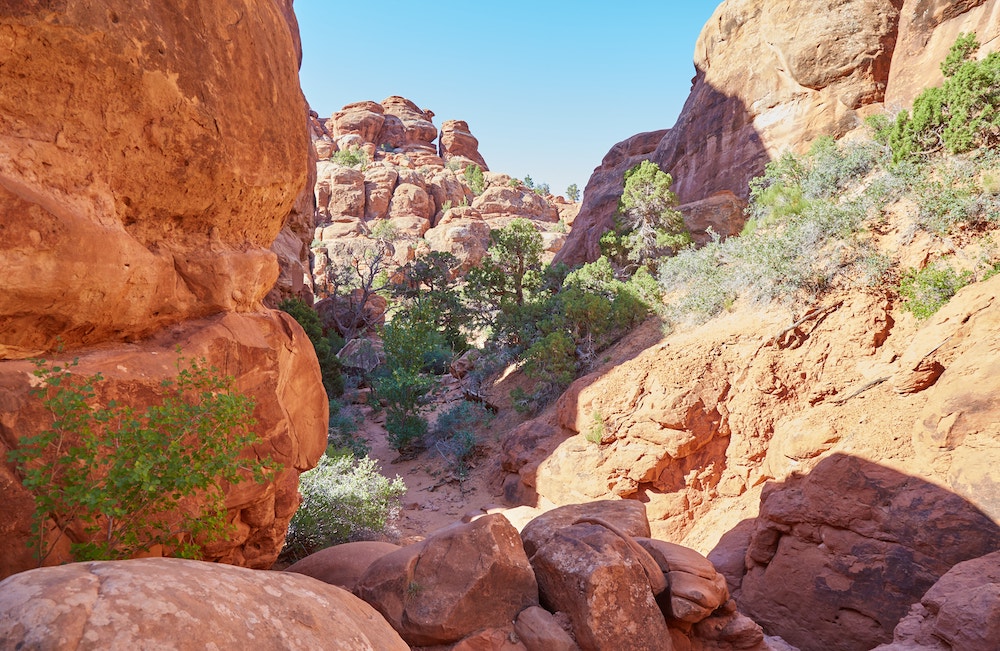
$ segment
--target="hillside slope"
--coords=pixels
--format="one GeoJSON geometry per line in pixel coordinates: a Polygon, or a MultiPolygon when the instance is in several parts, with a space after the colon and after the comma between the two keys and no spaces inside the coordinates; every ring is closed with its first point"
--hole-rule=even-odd
{"type": "MultiPolygon", "coordinates": [[[[692,90],[673,128],[637,135],[613,147],[588,181],[576,227],[557,259],[571,264],[598,258],[600,235],[611,227],[624,172],[642,159],[651,159],[672,175],[681,204],[696,204],[717,194],[729,199],[716,222],[734,224],[733,228],[714,227],[721,234],[739,232],[742,206],[732,204],[732,198],[747,199],[747,181],[762,173],[765,164],[787,150],[801,151],[820,134],[838,137],[858,127],[865,115],[907,107],[922,88],[942,82],[938,65],[960,32],[975,32],[983,46],[982,57],[1000,44],[1000,4],[994,0],[949,1],[945,0],[845,0],[821,10],[809,0],[727,0],[719,6],[703,30],[696,45],[692,90]]],[[[701,224],[694,206],[680,208],[696,231],[701,224]]]]}

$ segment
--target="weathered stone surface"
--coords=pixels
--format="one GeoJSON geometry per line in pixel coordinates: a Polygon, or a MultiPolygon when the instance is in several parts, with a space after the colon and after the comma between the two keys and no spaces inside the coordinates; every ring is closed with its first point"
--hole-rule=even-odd
{"type": "MultiPolygon", "coordinates": [[[[437,147],[433,144],[438,135],[437,128],[432,124],[433,113],[419,108],[411,100],[398,96],[392,96],[383,100],[381,104],[386,115],[396,116],[401,122],[404,137],[403,150],[408,153],[424,153],[429,155],[427,161],[434,159],[441,161],[437,156],[437,147]]],[[[418,165],[426,163],[422,160],[418,165]]],[[[438,164],[443,166],[443,161],[438,164]]]]}
{"type": "MultiPolygon", "coordinates": [[[[467,220],[463,219],[447,219],[441,224],[425,231],[424,236],[432,251],[448,252],[455,256],[459,263],[458,267],[452,271],[457,274],[463,274],[480,263],[485,256],[489,245],[491,228],[480,219],[467,220]]],[[[450,213],[461,209],[451,209],[450,213]]]]}
{"type": "Polygon", "coordinates": [[[409,183],[400,183],[393,193],[389,208],[389,218],[406,217],[418,217],[427,221],[429,226],[429,221],[435,211],[432,199],[422,187],[409,183]]]}
{"type": "Polygon", "coordinates": [[[723,190],[703,199],[682,205],[677,208],[684,217],[685,224],[691,232],[694,242],[699,246],[710,242],[713,233],[724,239],[739,234],[745,222],[744,210],[747,203],[728,190],[723,190]]]}
{"type": "Polygon", "coordinates": [[[364,215],[366,220],[373,220],[387,217],[391,200],[399,177],[398,171],[389,166],[380,165],[368,167],[364,173],[365,197],[365,208],[364,215]]]}
{"type": "Polygon", "coordinates": [[[760,516],[747,553],[748,570],[742,584],[741,605],[750,616],[801,649],[861,650],[889,641],[895,625],[934,582],[956,563],[1000,549],[1000,527],[962,498],[926,482],[851,456],[835,454],[823,460],[806,477],[794,477],[764,490],[760,516]]]}
{"type": "Polygon", "coordinates": [[[561,530],[580,518],[589,517],[602,519],[617,527],[630,536],[639,537],[649,537],[649,526],[644,506],[640,502],[628,500],[606,500],[561,506],[544,513],[535,518],[522,529],[521,535],[526,553],[531,557],[561,530]]]}
{"type": "Polygon", "coordinates": [[[303,574],[333,585],[339,586],[352,592],[356,583],[372,563],[383,556],[400,549],[398,545],[376,541],[360,541],[331,546],[311,554],[288,567],[285,571],[303,574]]]}
{"type": "Polygon", "coordinates": [[[510,627],[505,628],[493,628],[482,630],[463,639],[452,647],[450,651],[529,651],[521,641],[517,640],[510,627]]]}
{"type": "Polygon", "coordinates": [[[958,651],[992,651],[1000,638],[1000,550],[984,556],[957,564],[932,586],[918,603],[913,605],[908,614],[895,628],[893,643],[877,647],[876,651],[923,651],[927,650],[958,651]]]}
{"type": "Polygon", "coordinates": [[[408,651],[408,647],[375,610],[349,592],[299,574],[261,571],[181,559],[140,559],[127,561],[82,563],[32,570],[7,578],[0,587],[0,649],[26,648],[65,651],[81,649],[105,649],[112,650],[166,648],[188,651],[207,649],[337,649],[363,651],[408,651]]]}
{"type": "Polygon", "coordinates": [[[673,618],[690,623],[696,623],[705,619],[729,600],[729,594],[725,579],[704,556],[691,549],[669,542],[646,538],[636,538],[637,542],[647,550],[657,562],[663,572],[668,575],[671,594],[671,613],[673,618]]]}
{"type": "Polygon", "coordinates": [[[319,161],[317,169],[316,200],[320,216],[327,220],[341,216],[356,218],[365,218],[365,200],[366,196],[365,175],[362,171],[326,161],[319,161]]]}
{"type": "Polygon", "coordinates": [[[578,647],[572,637],[560,626],[551,613],[538,606],[533,606],[523,610],[518,616],[515,622],[515,631],[528,651],[578,651],[578,647]]]}
{"type": "MultiPolygon", "coordinates": [[[[140,343],[75,352],[80,362],[73,372],[88,376],[101,372],[105,378],[96,389],[100,401],[116,400],[140,410],[163,399],[162,379],[176,380],[176,347],[181,346],[185,358],[202,358],[236,380],[234,388],[255,398],[255,430],[263,440],[250,452],[260,458],[269,457],[284,466],[274,482],[260,485],[249,481],[226,488],[226,504],[236,531],[229,541],[217,543],[208,551],[209,559],[258,568],[271,567],[281,549],[289,521],[298,504],[298,474],[313,467],[325,450],[328,407],[312,345],[297,323],[285,313],[276,311],[262,314],[226,314],[173,326],[140,343]]],[[[0,453],[15,448],[21,438],[38,432],[52,420],[30,390],[31,363],[24,361],[0,364],[0,453]]],[[[27,546],[34,504],[9,465],[0,465],[0,484],[3,488],[0,510],[6,544],[0,548],[0,577],[35,566],[27,546]]],[[[57,361],[67,361],[65,355],[52,357],[57,361]]],[[[58,553],[47,562],[60,562],[58,553]]]]}
{"type": "Polygon", "coordinates": [[[492,220],[507,217],[520,217],[540,222],[558,222],[558,212],[542,197],[530,190],[510,187],[509,185],[497,185],[489,187],[472,202],[472,207],[480,212],[485,220],[492,220]]]}
{"type": "Polygon", "coordinates": [[[479,142],[471,133],[467,122],[460,120],[447,120],[442,124],[439,141],[439,154],[446,162],[450,162],[453,158],[459,158],[461,163],[476,164],[484,171],[488,171],[486,164],[478,149],[479,142]]]}
{"type": "Polygon", "coordinates": [[[424,540],[383,557],[372,564],[356,585],[356,594],[379,610],[408,643],[416,646],[454,642],[482,628],[501,628],[509,625],[521,610],[538,602],[537,584],[516,530],[501,514],[483,516],[468,524],[457,524],[436,532],[424,540]]]}
{"type": "Polygon", "coordinates": [[[192,14],[177,2],[112,0],[97,7],[73,0],[56,3],[18,3],[4,11],[4,33],[0,56],[0,226],[0,358],[23,358],[54,349],[58,337],[66,348],[147,336],[168,325],[222,311],[255,311],[277,278],[278,268],[270,248],[307,177],[309,140],[304,119],[305,105],[298,84],[295,39],[280,5],[273,2],[221,2],[192,14]],[[246,124],[253,124],[257,146],[246,147],[246,124]]]}
{"type": "Polygon", "coordinates": [[[636,554],[622,538],[604,527],[596,524],[577,524],[560,528],[540,545],[531,557],[543,604],[554,610],[565,612],[570,618],[576,640],[582,649],[624,649],[669,651],[673,648],[664,618],[650,588],[649,580],[636,554]]]}
{"type": "Polygon", "coordinates": [[[336,139],[342,136],[352,134],[358,135],[365,143],[376,143],[385,121],[385,112],[381,104],[371,101],[362,101],[349,104],[334,114],[328,124],[328,128],[332,125],[331,135],[336,139]]]}

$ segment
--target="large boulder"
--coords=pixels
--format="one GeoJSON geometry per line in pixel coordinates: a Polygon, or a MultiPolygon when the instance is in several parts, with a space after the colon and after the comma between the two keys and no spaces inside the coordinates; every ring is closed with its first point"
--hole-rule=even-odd
{"type": "Polygon", "coordinates": [[[349,592],[299,574],[261,571],[181,559],[139,559],[127,561],[83,563],[26,571],[0,582],[0,648],[13,650],[25,648],[67,651],[82,649],[175,649],[182,651],[209,649],[336,649],[346,651],[408,651],[408,647],[375,610],[349,592]]]}
{"type": "Polygon", "coordinates": [[[850,456],[835,453],[819,463],[809,474],[767,487],[761,500],[760,514],[747,554],[748,570],[742,581],[741,603],[746,613],[802,650],[862,651],[891,640],[893,629],[907,611],[952,565],[1000,549],[1000,528],[985,514],[955,494],[911,476],[850,456]]]}
{"type": "Polygon", "coordinates": [[[359,136],[366,143],[376,143],[385,123],[385,112],[381,104],[371,101],[362,101],[346,105],[332,116],[327,125],[334,139],[347,135],[354,134],[359,136]]]}
{"type": "Polygon", "coordinates": [[[650,582],[641,561],[625,539],[599,524],[570,524],[560,529],[537,549],[530,559],[537,577],[543,605],[547,605],[550,610],[564,612],[569,616],[577,642],[584,650],[623,649],[669,651],[673,648],[664,617],[650,588],[650,582]]]}
{"type": "Polygon", "coordinates": [[[508,627],[522,609],[538,603],[538,586],[516,530],[501,514],[486,515],[468,524],[456,524],[436,532],[424,540],[382,557],[372,564],[356,585],[355,593],[376,608],[411,645],[429,645],[455,642],[481,629],[508,627]]]}
{"type": "Polygon", "coordinates": [[[303,574],[333,585],[352,591],[360,578],[372,563],[383,556],[398,550],[399,546],[391,543],[376,541],[357,541],[331,546],[311,554],[287,567],[285,571],[303,574]]]}
{"type": "Polygon", "coordinates": [[[1000,550],[984,556],[957,564],[938,580],[910,610],[908,614],[896,627],[892,643],[878,647],[875,651],[992,651],[1000,638],[1000,550]]]}
{"type": "Polygon", "coordinates": [[[447,120],[442,125],[440,133],[439,146],[440,156],[447,162],[457,158],[459,163],[476,164],[484,171],[488,171],[486,164],[478,149],[479,142],[471,133],[467,122],[459,120],[447,120]]]}
{"type": "Polygon", "coordinates": [[[206,5],[193,13],[185,2],[110,0],[97,7],[78,0],[56,3],[16,3],[1,12],[6,44],[0,50],[0,119],[6,125],[0,136],[0,243],[4,272],[0,281],[0,359],[23,358],[64,347],[136,340],[171,324],[220,312],[257,310],[279,274],[275,255],[269,249],[308,179],[309,147],[304,100],[298,85],[296,39],[280,4],[270,0],[206,5]],[[253,124],[256,146],[246,147],[246,124],[253,124]]]}

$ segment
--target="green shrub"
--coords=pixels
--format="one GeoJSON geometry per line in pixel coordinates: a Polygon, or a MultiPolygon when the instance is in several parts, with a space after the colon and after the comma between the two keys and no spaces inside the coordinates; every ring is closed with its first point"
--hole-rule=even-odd
{"type": "Polygon", "coordinates": [[[352,406],[346,406],[336,400],[331,400],[329,404],[330,417],[328,431],[328,454],[335,456],[351,453],[355,458],[361,458],[368,455],[371,450],[367,440],[358,435],[358,431],[363,421],[362,415],[352,406]]]}
{"type": "Polygon", "coordinates": [[[73,541],[71,550],[75,560],[125,559],[161,544],[173,556],[199,558],[205,545],[227,538],[233,528],[227,523],[222,482],[265,481],[277,469],[271,462],[243,458],[242,452],[261,439],[252,429],[253,399],[234,391],[232,380],[204,362],[177,358],[177,381],[165,380],[163,401],[140,412],[129,406],[110,401],[105,405],[95,404],[102,376],[79,377],[70,373],[76,361],[64,367],[39,360],[35,373],[42,383],[33,393],[55,418],[47,429],[21,439],[18,448],[8,452],[7,459],[17,465],[24,487],[35,497],[31,544],[41,564],[52,549],[46,533],[53,521],[60,537],[79,526],[88,534],[89,542],[73,541]],[[198,494],[200,509],[180,508],[181,501],[198,494]]]}
{"type": "Polygon", "coordinates": [[[580,191],[577,185],[575,183],[568,186],[566,190],[566,196],[570,201],[574,202],[578,202],[580,198],[580,191]]]}
{"type": "Polygon", "coordinates": [[[323,455],[315,468],[300,475],[299,486],[302,502],[290,522],[283,554],[288,560],[297,560],[326,547],[360,538],[370,538],[382,533],[399,511],[401,497],[407,492],[402,478],[389,479],[381,474],[375,461],[367,457],[357,459],[350,455],[334,456],[323,455]]]}
{"type": "Polygon", "coordinates": [[[914,100],[912,112],[902,111],[898,114],[889,137],[894,159],[898,161],[917,156],[924,156],[942,149],[952,154],[966,152],[974,148],[994,146],[1000,139],[1000,53],[994,52],[979,61],[972,59],[979,46],[974,34],[962,34],[955,42],[941,67],[945,77],[944,85],[926,89],[914,100]]]}
{"type": "Polygon", "coordinates": [[[366,152],[358,148],[349,148],[347,149],[339,150],[331,155],[330,160],[338,164],[348,167],[358,167],[363,171],[367,165],[368,159],[366,152]]]}
{"type": "Polygon", "coordinates": [[[334,331],[324,332],[321,321],[315,310],[299,297],[284,299],[277,308],[287,313],[296,320],[306,333],[313,346],[319,362],[323,384],[329,397],[338,397],[344,394],[344,383],[340,361],[337,354],[344,344],[344,340],[334,331]]]}
{"type": "Polygon", "coordinates": [[[616,228],[602,239],[602,253],[622,270],[622,275],[629,276],[640,266],[655,271],[661,258],[672,255],[691,244],[691,236],[680,213],[676,211],[677,197],[671,190],[672,178],[651,161],[645,160],[625,172],[623,192],[619,201],[616,228]]]}
{"type": "Polygon", "coordinates": [[[476,433],[478,429],[489,425],[493,418],[493,414],[480,404],[462,401],[438,415],[433,434],[433,448],[447,460],[449,467],[458,478],[463,479],[467,477],[469,469],[469,463],[479,451],[480,441],[476,433]]]}
{"type": "Polygon", "coordinates": [[[904,300],[902,308],[922,320],[930,317],[963,287],[972,280],[971,272],[958,272],[942,260],[928,265],[921,269],[910,269],[904,273],[900,284],[899,293],[904,300]]]}
{"type": "Polygon", "coordinates": [[[475,196],[481,195],[485,189],[485,178],[482,170],[478,165],[470,164],[464,169],[464,175],[469,188],[475,196]]]}

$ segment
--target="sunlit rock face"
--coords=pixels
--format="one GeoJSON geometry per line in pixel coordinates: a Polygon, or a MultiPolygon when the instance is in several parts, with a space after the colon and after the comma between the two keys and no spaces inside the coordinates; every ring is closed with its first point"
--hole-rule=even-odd
{"type": "Polygon", "coordinates": [[[981,54],[994,50],[1000,24],[996,3],[986,0],[958,2],[915,0],[846,0],[821,6],[807,0],[728,0],[720,5],[701,32],[694,53],[695,74],[690,94],[675,125],[670,130],[640,134],[615,145],[594,172],[586,188],[580,216],[558,259],[571,264],[599,257],[599,236],[611,227],[624,172],[643,159],[651,159],[671,174],[681,204],[694,203],[724,190],[746,199],[748,180],[762,173],[766,163],[788,150],[802,151],[821,134],[838,137],[862,126],[864,116],[907,107],[922,89],[942,82],[939,66],[960,32],[975,32],[983,46],[981,54]]]}
{"type": "MultiPolygon", "coordinates": [[[[284,466],[276,480],[260,486],[227,488],[227,507],[236,531],[230,544],[211,551],[214,559],[258,567],[268,567],[280,549],[287,521],[297,504],[297,473],[313,466],[324,448],[327,407],[314,352],[303,332],[289,317],[267,311],[261,303],[280,275],[276,253],[270,249],[293,211],[299,232],[301,215],[311,216],[310,151],[306,108],[297,77],[300,49],[290,1],[246,0],[194,3],[181,0],[139,0],[16,2],[0,4],[0,361],[0,451],[4,452],[51,421],[29,393],[30,356],[81,357],[80,371],[107,377],[98,392],[142,409],[156,399],[158,382],[177,374],[169,358],[178,346],[187,357],[201,356],[235,378],[236,388],[254,398],[261,445],[249,454],[274,458],[284,466]]],[[[11,466],[4,466],[0,494],[7,530],[0,576],[31,566],[25,548],[31,504],[11,466]]],[[[292,260],[302,253],[291,240],[275,248],[292,260]]]]}

